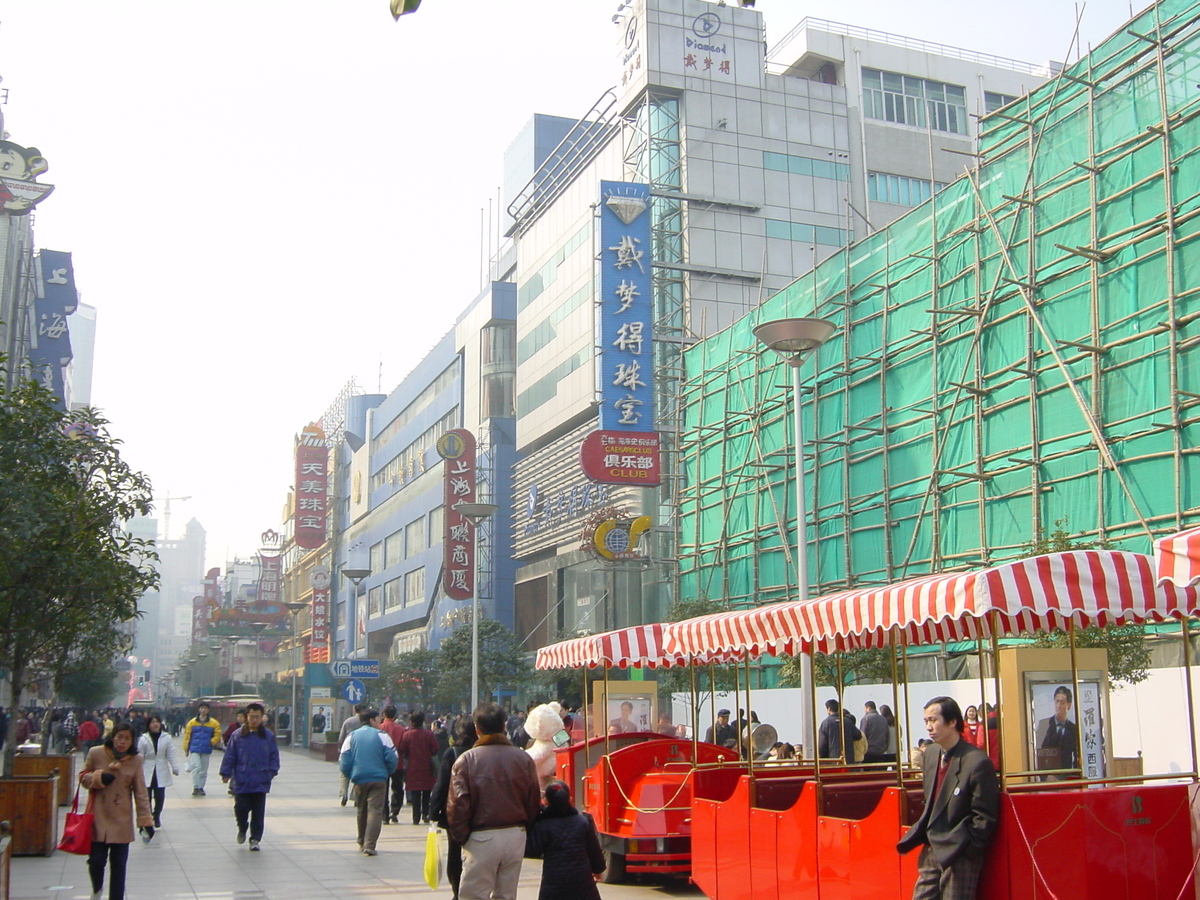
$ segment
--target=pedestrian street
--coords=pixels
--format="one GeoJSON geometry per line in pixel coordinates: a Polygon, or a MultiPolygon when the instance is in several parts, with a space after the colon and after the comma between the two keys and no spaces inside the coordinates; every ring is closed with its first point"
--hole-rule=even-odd
{"type": "MultiPolygon", "coordinates": [[[[266,830],[259,853],[237,844],[232,800],[219,778],[220,750],[213,759],[204,797],[191,797],[191,777],[183,773],[168,790],[160,829],[148,845],[139,838],[130,848],[126,900],[346,900],[402,894],[450,900],[450,887],[444,883],[431,892],[422,875],[428,826],[413,826],[407,805],[399,811],[400,824],[383,826],[376,858],[359,853],[356,843],[356,814],[353,804],[339,806],[337,765],[313,758],[307,751],[281,748],[281,770],[267,799],[266,830]]],[[[91,895],[85,858],[57,851],[49,857],[13,857],[11,867],[10,900],[87,900],[91,895]]],[[[682,880],[648,879],[640,884],[600,885],[605,900],[636,900],[655,896],[701,898],[702,894],[682,880]]],[[[521,872],[520,900],[537,900],[542,863],[527,859],[521,872]]],[[[61,806],[59,834],[68,808],[61,806]]],[[[84,757],[77,753],[77,773],[84,757]]]]}

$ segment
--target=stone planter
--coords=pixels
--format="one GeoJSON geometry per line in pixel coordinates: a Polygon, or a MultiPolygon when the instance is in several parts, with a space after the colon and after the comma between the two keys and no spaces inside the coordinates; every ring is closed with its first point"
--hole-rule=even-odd
{"type": "Polygon", "coordinates": [[[12,824],[11,853],[16,856],[50,856],[58,843],[58,813],[57,804],[59,775],[29,776],[0,779],[0,820],[6,820],[12,824]]]}
{"type": "Polygon", "coordinates": [[[75,758],[73,754],[63,754],[31,755],[19,754],[14,757],[13,776],[46,776],[56,771],[59,775],[57,805],[62,806],[70,805],[75,787],[75,758]]]}
{"type": "Polygon", "coordinates": [[[327,762],[337,762],[339,758],[340,746],[336,740],[331,742],[313,738],[309,740],[308,747],[310,754],[327,762]]]}

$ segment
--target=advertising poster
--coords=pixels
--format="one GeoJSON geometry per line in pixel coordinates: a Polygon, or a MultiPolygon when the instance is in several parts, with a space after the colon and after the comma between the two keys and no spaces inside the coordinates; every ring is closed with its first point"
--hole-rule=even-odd
{"type": "Polygon", "coordinates": [[[1095,681],[1078,681],[1079,696],[1075,696],[1075,685],[1069,680],[1055,680],[1033,677],[1028,680],[1031,730],[1030,739],[1034,769],[1041,771],[1055,771],[1059,774],[1045,776],[1046,781],[1072,777],[1062,770],[1081,771],[1084,778],[1104,778],[1106,774],[1101,699],[1101,685],[1095,681]]]}

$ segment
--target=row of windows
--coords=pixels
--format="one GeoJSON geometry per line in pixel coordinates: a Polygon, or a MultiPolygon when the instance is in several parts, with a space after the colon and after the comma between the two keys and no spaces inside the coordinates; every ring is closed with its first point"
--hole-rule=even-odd
{"type": "Polygon", "coordinates": [[[593,286],[587,284],[568,297],[545,318],[531,329],[517,344],[517,358],[518,364],[526,362],[539,350],[550,343],[557,335],[556,326],[590,298],[593,286]]]}
{"type": "Polygon", "coordinates": [[[373,587],[367,592],[368,610],[368,617],[373,618],[399,609],[421,604],[425,599],[425,587],[424,566],[408,572],[403,576],[389,581],[382,585],[373,587]]]}
{"type": "Polygon", "coordinates": [[[446,432],[458,427],[458,410],[456,406],[394,457],[382,468],[371,477],[370,489],[372,492],[387,485],[406,484],[425,472],[425,452],[435,445],[439,437],[446,432]]]}
{"type": "Polygon", "coordinates": [[[588,241],[591,228],[590,223],[583,227],[556,250],[547,263],[529,277],[517,290],[517,306],[518,312],[522,311],[539,296],[551,284],[557,279],[557,269],[573,252],[588,241]]]}
{"type": "Polygon", "coordinates": [[[910,206],[917,206],[929,199],[933,193],[945,187],[943,183],[871,171],[868,175],[868,196],[871,201],[910,206]]]}
{"type": "Polygon", "coordinates": [[[517,396],[517,416],[524,416],[556,397],[558,384],[568,375],[592,360],[592,347],[588,346],[561,363],[517,396]]]}
{"type": "Polygon", "coordinates": [[[423,552],[441,541],[441,534],[444,511],[443,507],[439,506],[429,514],[429,530],[427,538],[425,516],[418,518],[389,535],[383,540],[372,545],[370,549],[370,567],[372,575],[378,574],[389,568],[423,552]]]}
{"type": "Polygon", "coordinates": [[[864,68],[862,72],[864,113],[867,117],[912,126],[957,134],[968,134],[965,91],[964,87],[897,73],[864,68]]]}
{"type": "Polygon", "coordinates": [[[985,91],[984,98],[985,114],[989,114],[994,112],[1010,103],[1016,101],[1016,97],[995,92],[985,91]]]}
{"type": "Polygon", "coordinates": [[[846,243],[846,233],[844,229],[778,220],[767,219],[766,224],[766,237],[776,238],[812,244],[818,244],[834,247],[843,247],[846,243]]]}
{"type": "Polygon", "coordinates": [[[849,165],[828,160],[821,160],[767,151],[763,152],[763,164],[766,169],[842,181],[850,181],[851,169],[849,165]]]}
{"type": "Polygon", "coordinates": [[[402,429],[426,409],[435,397],[452,385],[458,375],[458,362],[457,358],[428,385],[386,426],[372,438],[370,452],[373,454],[377,452],[402,429]]]}

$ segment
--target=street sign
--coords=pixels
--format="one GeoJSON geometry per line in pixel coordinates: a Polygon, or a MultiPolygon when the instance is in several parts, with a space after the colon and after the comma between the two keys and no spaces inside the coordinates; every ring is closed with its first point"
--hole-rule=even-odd
{"type": "Polygon", "coordinates": [[[345,683],[341,690],[342,696],[348,701],[352,703],[358,703],[362,701],[365,696],[366,691],[365,686],[362,681],[352,678],[345,683]]]}
{"type": "Polygon", "coordinates": [[[378,660],[356,659],[339,659],[333,661],[328,665],[333,678],[380,678],[380,664],[378,660]]]}

